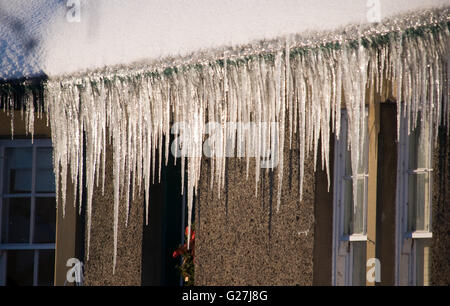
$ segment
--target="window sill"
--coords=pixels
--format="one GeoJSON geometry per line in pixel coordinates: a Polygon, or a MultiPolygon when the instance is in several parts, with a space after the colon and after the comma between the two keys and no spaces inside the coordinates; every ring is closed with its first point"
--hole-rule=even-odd
{"type": "Polygon", "coordinates": [[[415,232],[410,232],[406,233],[406,238],[419,239],[433,238],[432,237],[432,232],[424,231],[413,231],[415,232]]]}
{"type": "Polygon", "coordinates": [[[351,241],[349,242],[356,241],[367,241],[367,235],[357,234],[351,234],[353,235],[348,235],[342,236],[341,240],[344,241],[351,241]]]}
{"type": "Polygon", "coordinates": [[[0,244],[0,250],[36,250],[41,249],[39,250],[51,249],[55,249],[55,243],[6,243],[4,244],[0,244]]]}

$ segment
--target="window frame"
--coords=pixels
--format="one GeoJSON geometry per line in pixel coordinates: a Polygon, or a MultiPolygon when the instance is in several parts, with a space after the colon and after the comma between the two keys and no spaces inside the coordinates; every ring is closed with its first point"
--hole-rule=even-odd
{"type": "MultiPolygon", "coordinates": [[[[409,131],[409,123],[408,118],[404,115],[403,106],[400,110],[400,120],[398,150],[397,189],[396,200],[396,228],[395,281],[395,285],[417,285],[418,279],[417,271],[418,267],[417,255],[418,249],[418,243],[429,246],[432,234],[433,174],[434,147],[432,122],[430,113],[427,119],[429,123],[427,133],[429,133],[429,156],[427,156],[428,168],[418,168],[414,169],[410,168],[410,143],[412,135],[409,131]],[[428,174],[429,185],[428,196],[428,208],[423,209],[429,214],[423,218],[428,219],[428,230],[409,230],[408,225],[410,220],[409,216],[410,202],[410,194],[409,179],[411,175],[417,175],[419,174],[428,174]]],[[[417,125],[413,132],[422,131],[417,129],[417,125]]],[[[420,114],[417,120],[421,120],[420,114]]]]}
{"type": "Polygon", "coordinates": [[[33,286],[38,285],[39,257],[40,250],[55,250],[55,243],[33,243],[36,218],[35,210],[36,198],[56,197],[56,193],[36,193],[36,171],[37,167],[36,156],[37,149],[42,147],[47,148],[52,148],[52,144],[51,139],[34,139],[32,142],[31,139],[22,139],[10,140],[0,139],[0,285],[6,285],[7,263],[7,255],[8,251],[22,251],[26,250],[33,251],[33,286]],[[22,148],[24,147],[32,147],[32,169],[31,192],[12,194],[4,192],[5,148],[22,148]],[[30,198],[30,216],[29,243],[2,243],[2,223],[3,219],[2,215],[4,198],[20,198],[30,198]]]}
{"type": "Polygon", "coordinates": [[[345,234],[345,215],[346,211],[345,202],[345,189],[346,181],[352,183],[352,175],[347,175],[346,172],[348,141],[347,143],[348,133],[348,115],[345,109],[341,111],[341,127],[339,139],[335,138],[334,161],[334,180],[333,209],[333,238],[332,285],[344,285],[349,286],[353,285],[353,270],[354,262],[353,249],[354,243],[367,243],[367,221],[368,199],[368,181],[369,173],[368,169],[369,151],[368,149],[370,141],[368,131],[368,109],[366,106],[365,111],[366,121],[365,128],[367,129],[366,146],[364,152],[367,165],[363,174],[357,174],[357,179],[364,179],[363,222],[364,229],[362,234],[355,233],[345,234]]]}

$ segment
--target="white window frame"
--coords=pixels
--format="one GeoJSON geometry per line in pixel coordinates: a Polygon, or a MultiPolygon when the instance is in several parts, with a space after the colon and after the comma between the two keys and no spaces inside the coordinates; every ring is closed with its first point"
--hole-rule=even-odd
{"type": "Polygon", "coordinates": [[[28,139],[20,139],[18,140],[0,140],[0,285],[6,285],[7,261],[7,252],[11,250],[27,250],[34,251],[33,284],[35,287],[38,283],[39,257],[39,250],[55,250],[55,243],[33,243],[32,240],[34,236],[35,210],[35,201],[36,197],[55,197],[55,193],[35,193],[36,175],[36,152],[38,147],[52,147],[51,139],[34,139],[33,143],[28,139]],[[5,148],[17,148],[19,147],[31,147],[33,152],[32,157],[32,172],[31,193],[10,194],[4,193],[4,175],[5,167],[4,163],[5,157],[5,148]],[[12,198],[14,197],[23,197],[30,198],[30,228],[29,237],[30,243],[1,243],[2,239],[2,223],[3,201],[4,198],[12,198]]]}
{"type": "Polygon", "coordinates": [[[417,240],[432,239],[432,201],[433,173],[432,164],[433,166],[433,135],[431,113],[428,119],[430,123],[429,127],[430,138],[430,155],[428,158],[429,164],[429,168],[409,169],[409,154],[410,138],[408,124],[408,120],[403,114],[402,106],[399,111],[402,112],[400,118],[400,138],[398,144],[397,186],[396,199],[396,241],[395,264],[395,285],[416,285],[418,280],[417,277],[417,266],[418,264],[416,256],[417,252],[417,240]],[[408,231],[409,177],[412,173],[429,173],[429,204],[428,217],[429,230],[408,231]]]}
{"type": "MultiPolygon", "coordinates": [[[[345,170],[346,160],[348,129],[347,113],[344,109],[341,114],[341,127],[339,139],[336,139],[334,153],[334,183],[333,208],[333,238],[332,285],[337,286],[342,285],[349,286],[353,285],[353,244],[359,242],[367,242],[367,225],[368,179],[368,168],[366,173],[356,175],[360,178],[365,178],[367,182],[365,184],[363,213],[364,223],[364,234],[352,234],[348,235],[344,234],[345,218],[345,184],[344,180],[353,178],[346,176],[345,170]]],[[[368,129],[368,111],[366,107],[366,121],[365,128],[368,129]]],[[[368,148],[367,148],[365,157],[368,163],[368,148]]],[[[366,146],[368,146],[369,139],[368,136],[366,146]]]]}

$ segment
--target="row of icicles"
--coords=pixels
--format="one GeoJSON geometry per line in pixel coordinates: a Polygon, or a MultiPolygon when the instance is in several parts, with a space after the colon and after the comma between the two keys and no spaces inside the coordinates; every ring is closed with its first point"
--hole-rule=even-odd
{"type": "MultiPolygon", "coordinates": [[[[116,264],[120,200],[125,200],[126,214],[123,219],[127,225],[129,208],[130,188],[145,191],[145,203],[148,222],[149,185],[161,177],[161,162],[167,163],[171,145],[170,138],[174,123],[184,122],[189,128],[181,129],[182,137],[177,137],[174,146],[182,146],[187,156],[181,158],[182,189],[187,175],[187,194],[189,229],[191,223],[193,202],[200,179],[203,141],[211,132],[207,122],[218,122],[219,131],[214,131],[221,138],[209,144],[216,157],[211,159],[211,187],[215,181],[219,195],[224,185],[226,151],[238,147],[242,150],[248,173],[250,159],[264,146],[276,149],[270,153],[277,156],[277,210],[280,209],[284,167],[283,163],[285,134],[291,147],[293,134],[297,134],[299,148],[300,186],[303,182],[305,157],[313,153],[315,166],[319,151],[323,168],[329,173],[330,135],[340,135],[341,103],[345,105],[348,116],[348,144],[351,150],[352,170],[355,174],[364,139],[366,98],[366,91],[370,88],[382,93],[385,79],[391,80],[400,107],[404,108],[411,131],[415,126],[419,110],[425,114],[420,118],[433,118],[434,129],[450,122],[450,112],[448,101],[449,29],[445,27],[439,31],[429,31],[416,36],[391,35],[388,42],[376,48],[370,47],[342,45],[340,49],[326,48],[315,48],[307,52],[291,52],[291,44],[286,40],[285,48],[276,53],[273,58],[258,56],[246,61],[225,61],[158,76],[144,74],[109,77],[90,75],[78,79],[50,80],[46,83],[44,103],[49,120],[54,151],[54,166],[57,201],[65,211],[68,173],[74,186],[76,200],[78,194],[80,212],[83,187],[87,189],[87,260],[89,256],[90,236],[94,187],[105,186],[106,144],[111,142],[113,149],[114,219],[114,273],[116,264]],[[249,129],[230,129],[228,122],[278,123],[255,133],[249,129]],[[82,182],[84,170],[86,181],[82,182]]],[[[33,132],[33,100],[29,96],[25,101],[27,131],[33,132]]],[[[257,194],[261,170],[261,158],[255,158],[255,194],[257,194]]],[[[302,199],[302,187],[298,198],[302,199]]]]}

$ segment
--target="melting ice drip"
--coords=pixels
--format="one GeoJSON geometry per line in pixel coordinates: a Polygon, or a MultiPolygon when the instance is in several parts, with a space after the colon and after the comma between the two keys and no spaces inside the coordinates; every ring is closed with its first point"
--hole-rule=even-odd
{"type": "MultiPolygon", "coordinates": [[[[181,157],[182,188],[187,174],[187,191],[189,232],[191,223],[193,202],[200,178],[202,144],[207,122],[221,122],[223,141],[212,144],[212,151],[222,151],[221,156],[226,156],[224,142],[228,134],[233,140],[232,146],[243,144],[244,151],[262,147],[260,142],[271,143],[276,140],[279,160],[277,171],[278,180],[277,209],[280,209],[285,133],[289,132],[289,144],[295,132],[299,140],[300,187],[303,181],[305,157],[313,153],[315,166],[320,145],[322,167],[327,171],[329,180],[329,144],[331,132],[339,135],[341,105],[349,112],[348,144],[351,150],[352,170],[355,175],[364,139],[366,92],[369,88],[382,93],[385,78],[392,81],[392,91],[396,92],[399,107],[403,107],[411,129],[415,127],[419,110],[431,116],[435,129],[450,122],[450,109],[448,103],[449,28],[446,16],[438,30],[425,30],[417,35],[404,35],[406,30],[399,27],[389,28],[382,44],[372,45],[375,39],[365,35],[365,45],[362,39],[346,39],[344,34],[335,35],[337,48],[329,48],[292,37],[278,42],[274,52],[267,54],[263,52],[240,60],[231,56],[201,64],[181,67],[169,73],[162,69],[155,73],[131,70],[115,76],[98,73],[87,74],[82,77],[68,77],[47,81],[45,93],[45,107],[48,112],[54,149],[54,166],[57,200],[65,210],[68,173],[80,200],[83,189],[83,172],[85,167],[87,192],[87,259],[89,254],[93,191],[95,186],[105,186],[105,151],[107,143],[112,143],[113,152],[114,204],[114,273],[116,265],[120,199],[123,195],[127,209],[123,222],[128,223],[130,186],[144,190],[148,222],[149,187],[156,177],[160,178],[162,161],[168,162],[169,144],[172,122],[185,122],[191,127],[185,136],[190,157],[181,157]],[[260,137],[250,137],[249,131],[227,130],[227,122],[277,122],[279,129],[270,128],[260,137]]],[[[210,178],[216,182],[220,192],[224,185],[225,158],[213,158],[210,178]]],[[[27,101],[27,130],[33,131],[33,104],[27,101]]],[[[260,176],[260,159],[256,158],[255,194],[260,176]]],[[[244,154],[247,158],[247,174],[251,154],[244,154]]],[[[376,25],[370,33],[381,33],[376,25]]]]}

